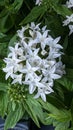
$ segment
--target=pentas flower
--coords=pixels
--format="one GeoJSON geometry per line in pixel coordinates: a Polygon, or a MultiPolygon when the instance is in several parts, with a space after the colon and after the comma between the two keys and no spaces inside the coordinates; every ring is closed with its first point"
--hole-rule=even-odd
{"type": "Polygon", "coordinates": [[[69,25],[69,29],[70,29],[69,35],[71,35],[73,32],[73,25],[69,25]]]}
{"type": "Polygon", "coordinates": [[[39,5],[42,3],[42,0],[36,0],[36,3],[34,4],[39,5]]]}
{"type": "Polygon", "coordinates": [[[65,26],[72,22],[73,22],[73,14],[69,15],[71,16],[66,16],[67,19],[63,21],[63,26],[65,26]]]}
{"type": "Polygon", "coordinates": [[[31,29],[37,31],[38,30],[39,32],[40,29],[39,25],[40,27],[40,23],[36,25],[34,22],[31,22],[30,26],[28,27],[31,29]]]}
{"type": "Polygon", "coordinates": [[[64,73],[65,75],[65,67],[62,63],[61,58],[60,58],[63,53],[60,50],[64,48],[58,43],[60,39],[60,37],[54,39],[50,34],[49,36],[49,30],[46,29],[46,26],[40,28],[40,24],[35,25],[35,24],[33,21],[31,24],[25,27],[22,27],[22,29],[17,31],[17,34],[19,38],[18,42],[15,43],[15,47],[9,46],[9,49],[10,51],[7,58],[4,59],[5,64],[6,62],[6,67],[2,69],[6,74],[6,80],[9,78],[13,79],[12,80],[11,84],[17,84],[24,85],[26,90],[26,86],[29,94],[34,94],[34,98],[38,98],[41,97],[45,102],[46,100],[46,95],[50,94],[50,93],[54,92],[53,90],[54,80],[61,78],[64,73]],[[27,34],[29,35],[26,35],[27,34]]]}
{"type": "Polygon", "coordinates": [[[69,8],[72,8],[73,6],[73,0],[70,0],[66,2],[66,6],[69,8]]]}
{"type": "Polygon", "coordinates": [[[73,32],[73,24],[72,26],[73,20],[73,14],[69,15],[71,16],[66,16],[67,19],[63,21],[63,26],[67,26],[68,25],[70,31],[69,34],[70,36],[73,32]]]}

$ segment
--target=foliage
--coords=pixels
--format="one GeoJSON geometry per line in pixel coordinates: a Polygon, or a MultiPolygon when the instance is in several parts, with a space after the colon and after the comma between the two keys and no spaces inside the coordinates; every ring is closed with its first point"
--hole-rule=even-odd
{"type": "Polygon", "coordinates": [[[0,51],[0,116],[5,117],[6,115],[6,120],[4,130],[6,130],[9,128],[13,128],[16,124],[21,118],[25,117],[26,113],[27,112],[30,117],[31,117],[38,127],[40,127],[39,121],[45,124],[53,124],[54,127],[55,125],[55,130],[73,130],[73,35],[72,33],[69,37],[69,31],[68,27],[63,26],[63,21],[66,17],[66,15],[70,15],[73,13],[72,9],[70,9],[65,6],[66,0],[43,0],[43,3],[39,6],[35,6],[35,0],[14,0],[0,0],[0,51]],[[51,29],[50,33],[54,38],[58,36],[61,36],[60,44],[63,46],[64,50],[64,54],[62,58],[62,60],[66,67],[66,75],[60,79],[55,81],[54,86],[54,93],[51,94],[47,96],[47,102],[45,102],[40,99],[33,99],[33,95],[28,96],[27,91],[27,89],[25,93],[24,90],[24,86],[15,85],[11,85],[9,79],[7,82],[5,79],[5,75],[2,69],[4,67],[3,58],[8,54],[9,50],[8,51],[8,46],[12,45],[13,47],[15,40],[16,42],[16,31],[22,26],[34,21],[34,22],[38,23],[41,23],[42,27],[45,24],[50,31],[51,29]]]}

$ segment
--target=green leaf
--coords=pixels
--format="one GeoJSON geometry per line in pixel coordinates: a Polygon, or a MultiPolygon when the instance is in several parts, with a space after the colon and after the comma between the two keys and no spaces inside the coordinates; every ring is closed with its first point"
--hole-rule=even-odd
{"type": "Polygon", "coordinates": [[[44,15],[44,14],[46,10],[45,11],[44,6],[39,6],[41,7],[37,6],[35,7],[34,7],[31,11],[24,19],[20,24],[21,25],[27,24],[27,23],[35,21],[36,19],[42,15],[44,15]]]}
{"type": "MultiPolygon", "coordinates": [[[[15,44],[16,40],[17,42],[17,34],[15,34],[11,39],[9,43],[9,46],[13,46],[14,48],[15,44]]],[[[7,53],[11,52],[9,50],[9,49],[9,47],[7,53]]]]}
{"type": "Polygon", "coordinates": [[[64,77],[62,78],[57,80],[58,84],[59,83],[64,87],[70,91],[73,91],[73,82],[72,82],[68,79],[64,77]]]}
{"type": "MultiPolygon", "coordinates": [[[[54,0],[48,0],[50,3],[53,3],[55,5],[58,4],[60,0],[56,0],[55,2],[54,0]]],[[[47,1],[47,0],[46,0],[47,1]]]]}
{"type": "Polygon", "coordinates": [[[0,92],[0,116],[4,117],[6,113],[7,109],[8,102],[8,98],[7,93],[5,93],[1,91],[0,92]]]}
{"type": "Polygon", "coordinates": [[[1,58],[0,61],[0,70],[2,67],[4,62],[1,58]]]}
{"type": "Polygon", "coordinates": [[[56,127],[60,122],[56,120],[53,120],[53,126],[55,126],[56,127]]]}
{"type": "MultiPolygon", "coordinates": [[[[8,43],[6,42],[4,43],[0,43],[0,58],[4,58],[7,54],[8,43]]],[[[0,62],[1,62],[1,61],[0,60],[0,62]]]]}
{"type": "Polygon", "coordinates": [[[11,39],[9,43],[9,46],[15,46],[15,42],[17,41],[17,34],[15,34],[11,39]]]}
{"type": "Polygon", "coordinates": [[[12,101],[12,110],[14,111],[16,107],[16,105],[15,101],[12,101]]]}
{"type": "Polygon", "coordinates": [[[34,99],[33,97],[29,95],[28,98],[28,104],[30,104],[35,114],[42,123],[44,123],[44,118],[43,111],[42,107],[38,101],[39,100],[34,99]]]}
{"type": "Polygon", "coordinates": [[[45,21],[45,25],[47,25],[48,29],[52,30],[49,32],[53,37],[57,37],[61,35],[62,36],[64,36],[64,26],[63,28],[62,23],[60,19],[59,20],[59,16],[55,14],[51,15],[52,14],[46,14],[49,16],[47,17],[44,16],[45,21]],[[60,30],[60,31],[59,32],[59,30],[60,30]]]}
{"type": "Polygon", "coordinates": [[[4,6],[5,2],[4,4],[4,0],[0,0],[0,6],[4,6]]]}
{"type": "Polygon", "coordinates": [[[63,123],[58,123],[55,129],[56,130],[67,130],[69,126],[69,122],[65,122],[63,123]]]}
{"type": "Polygon", "coordinates": [[[5,0],[5,4],[6,6],[8,11],[12,14],[12,13],[16,14],[18,12],[22,5],[23,4],[23,0],[15,0],[12,4],[8,2],[10,1],[5,0]]]}
{"type": "Polygon", "coordinates": [[[71,112],[72,122],[71,123],[73,127],[73,100],[72,98],[71,107],[71,112]]]}
{"type": "Polygon", "coordinates": [[[56,113],[58,110],[55,106],[48,102],[43,102],[42,99],[39,99],[39,101],[43,108],[48,111],[52,113],[56,113]]]}
{"type": "Polygon", "coordinates": [[[8,86],[7,84],[3,83],[0,82],[0,91],[2,91],[7,92],[8,86]]]}
{"type": "Polygon", "coordinates": [[[9,15],[7,10],[5,9],[3,10],[2,11],[0,15],[0,32],[5,33],[7,31],[5,30],[9,30],[5,28],[5,24],[7,20],[9,15]]]}
{"type": "Polygon", "coordinates": [[[73,130],[73,127],[70,128],[66,130],[73,130]]]}
{"type": "Polygon", "coordinates": [[[58,104],[58,106],[56,107],[60,108],[58,107],[59,105],[61,109],[61,107],[64,108],[65,108],[64,99],[64,90],[62,86],[57,82],[55,81],[54,85],[54,89],[57,100],[58,101],[59,99],[60,104],[58,104]]]}
{"type": "MultiPolygon", "coordinates": [[[[3,67],[4,62],[2,61],[4,60],[0,59],[0,83],[2,88],[1,88],[2,90],[4,86],[5,88],[8,84],[6,79],[5,81],[5,74],[2,69],[3,67]]],[[[1,55],[0,56],[2,58],[1,55]]]]}
{"type": "Polygon", "coordinates": [[[0,32],[0,39],[6,37],[6,34],[0,32]]]}
{"type": "Polygon", "coordinates": [[[14,111],[12,110],[8,113],[5,123],[5,125],[4,130],[8,130],[10,128],[14,128],[14,127],[16,124],[22,117],[24,113],[23,108],[22,110],[22,105],[20,104],[18,105],[17,105],[15,110],[14,111]]]}
{"type": "Polygon", "coordinates": [[[55,107],[60,108],[65,108],[65,105],[63,101],[64,101],[64,97],[63,90],[62,91],[61,87],[57,87],[60,85],[55,85],[56,87],[55,86],[56,90],[54,88],[55,93],[53,93],[49,95],[47,95],[47,102],[48,102],[54,105],[55,107]],[[56,95],[56,91],[57,89],[57,93],[56,95]]]}
{"type": "Polygon", "coordinates": [[[68,36],[66,36],[64,40],[63,46],[64,50],[66,50],[68,45],[68,36]]]}
{"type": "Polygon", "coordinates": [[[68,78],[73,79],[73,69],[69,68],[66,68],[66,71],[67,75],[66,75],[68,78]]]}
{"type": "Polygon", "coordinates": [[[5,33],[10,30],[13,26],[15,24],[13,18],[12,20],[12,15],[10,15],[7,9],[3,9],[0,15],[0,31],[1,33],[5,33]]]}
{"type": "Polygon", "coordinates": [[[71,119],[71,114],[70,110],[62,109],[64,108],[59,109],[51,104],[52,103],[44,102],[41,100],[40,99],[40,103],[41,103],[43,108],[49,112],[51,113],[47,115],[50,117],[52,117],[52,118],[62,122],[70,121],[71,119]]]}
{"type": "Polygon", "coordinates": [[[35,123],[38,127],[40,127],[38,119],[33,109],[32,104],[28,101],[26,100],[23,105],[24,105],[24,107],[27,112],[35,123]]]}
{"type": "Polygon", "coordinates": [[[68,15],[71,15],[72,13],[68,8],[62,5],[58,5],[60,6],[52,4],[52,9],[53,7],[54,11],[58,12],[56,13],[59,14],[65,17],[68,15]]]}
{"type": "Polygon", "coordinates": [[[47,112],[44,112],[45,121],[45,125],[49,125],[53,124],[54,119],[51,117],[49,117],[47,112]]]}
{"type": "Polygon", "coordinates": [[[40,126],[39,123],[38,119],[42,122],[44,122],[44,118],[43,113],[41,106],[37,101],[38,100],[36,100],[29,96],[30,97],[26,99],[23,105],[24,105],[24,108],[30,116],[35,123],[38,127],[40,126]]]}
{"type": "Polygon", "coordinates": [[[66,66],[68,68],[73,68],[73,56],[70,56],[65,54],[63,57],[63,62],[66,66]],[[70,62],[69,63],[69,61],[70,61],[70,62]]]}
{"type": "Polygon", "coordinates": [[[67,110],[63,109],[61,110],[57,110],[56,113],[51,112],[54,114],[49,114],[49,116],[58,121],[62,122],[66,122],[71,120],[71,114],[70,110],[67,110]]]}

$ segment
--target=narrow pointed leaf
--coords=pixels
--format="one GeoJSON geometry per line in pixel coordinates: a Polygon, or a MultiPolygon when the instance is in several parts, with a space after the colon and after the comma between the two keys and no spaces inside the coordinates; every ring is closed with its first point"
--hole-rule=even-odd
{"type": "Polygon", "coordinates": [[[5,125],[4,130],[8,130],[10,128],[14,128],[14,127],[16,124],[22,117],[24,113],[21,105],[17,105],[15,110],[14,111],[12,110],[9,112],[5,122],[5,125]]]}

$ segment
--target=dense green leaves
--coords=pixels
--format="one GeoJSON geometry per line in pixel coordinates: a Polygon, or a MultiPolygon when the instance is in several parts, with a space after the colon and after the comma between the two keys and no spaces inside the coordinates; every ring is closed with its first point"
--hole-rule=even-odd
{"type": "Polygon", "coordinates": [[[67,121],[71,120],[71,116],[70,111],[68,111],[64,109],[60,109],[60,110],[50,103],[44,103],[41,99],[40,102],[42,104],[43,108],[52,113],[48,115],[51,117],[52,117],[57,120],[60,121],[64,122],[67,121]]]}
{"type": "Polygon", "coordinates": [[[0,6],[3,6],[4,4],[4,0],[0,0],[0,6]]]}
{"type": "Polygon", "coordinates": [[[4,83],[1,83],[0,81],[0,91],[2,91],[6,92],[8,88],[8,85],[4,83]]]}
{"type": "Polygon", "coordinates": [[[61,35],[62,37],[64,34],[64,29],[62,25],[61,20],[60,20],[58,15],[54,14],[52,16],[50,13],[48,17],[44,17],[45,21],[45,25],[47,25],[47,26],[51,31],[50,32],[53,37],[57,37],[61,35]],[[59,32],[59,30],[60,30],[60,31],[59,32]]]}
{"type": "Polygon", "coordinates": [[[56,81],[58,82],[64,87],[70,91],[73,91],[73,84],[69,79],[65,78],[62,78],[56,81]]]}
{"type": "Polygon", "coordinates": [[[71,115],[70,111],[63,109],[65,110],[59,110],[57,109],[55,114],[55,112],[51,112],[54,114],[49,114],[49,116],[56,120],[60,122],[66,122],[71,120],[71,115]]]}
{"type": "Polygon", "coordinates": [[[8,102],[8,97],[6,93],[0,90],[0,116],[4,117],[7,110],[8,102]]]}
{"type": "Polygon", "coordinates": [[[24,113],[23,109],[20,103],[19,106],[17,103],[15,110],[14,111],[12,110],[10,111],[6,119],[4,130],[8,130],[10,128],[14,128],[14,127],[16,124],[22,117],[24,113]]]}
{"type": "MultiPolygon", "coordinates": [[[[6,42],[4,43],[0,43],[0,57],[1,59],[7,55],[8,43],[6,42]]],[[[0,60],[0,64],[2,62],[4,62],[0,60]]]]}
{"type": "Polygon", "coordinates": [[[52,7],[57,13],[58,14],[59,14],[65,17],[67,15],[71,15],[72,13],[67,7],[63,6],[61,6],[53,5],[52,7]]]}
{"type": "Polygon", "coordinates": [[[28,17],[24,17],[26,18],[19,24],[22,25],[27,24],[27,23],[35,21],[37,18],[41,18],[44,14],[46,10],[44,10],[44,6],[39,6],[41,7],[34,7],[31,11],[27,16],[28,17]],[[33,16],[33,17],[32,18],[32,16],[33,16]]]}
{"type": "Polygon", "coordinates": [[[53,124],[54,127],[55,125],[55,130],[59,130],[62,129],[67,130],[68,126],[69,127],[71,119],[72,121],[71,115],[71,111],[69,110],[64,109],[66,108],[62,109],[64,108],[60,109],[62,108],[59,109],[50,103],[41,102],[43,101],[41,99],[40,102],[42,105],[44,109],[48,111],[48,116],[46,113],[46,121],[45,119],[46,124],[50,124],[48,123],[53,124]]]}
{"type": "Polygon", "coordinates": [[[41,126],[39,124],[39,120],[43,123],[44,123],[44,119],[42,107],[39,102],[35,99],[34,100],[32,96],[28,96],[24,103],[24,108],[31,117],[34,122],[35,122],[38,127],[41,126]]]}
{"type": "Polygon", "coordinates": [[[8,31],[10,30],[8,29],[11,29],[13,27],[14,23],[14,21],[12,17],[9,13],[7,9],[3,9],[1,12],[0,17],[0,32],[5,33],[8,31]]]}
{"type": "Polygon", "coordinates": [[[62,123],[58,123],[56,126],[55,130],[67,130],[67,129],[69,126],[69,122],[66,122],[62,123]]]}
{"type": "Polygon", "coordinates": [[[36,116],[36,115],[32,110],[32,106],[28,106],[30,105],[26,102],[24,105],[25,109],[29,115],[38,127],[40,127],[39,122],[36,116]]]}
{"type": "Polygon", "coordinates": [[[16,0],[12,3],[9,2],[9,0],[5,0],[5,6],[9,12],[14,14],[15,13],[16,14],[21,7],[23,2],[23,0],[16,0]]]}
{"type": "MultiPolygon", "coordinates": [[[[65,56],[63,56],[63,61],[67,68],[66,68],[66,71],[67,71],[66,74],[67,74],[67,76],[72,77],[70,75],[71,72],[72,72],[72,69],[73,69],[73,56],[65,55],[65,56]],[[71,70],[71,71],[70,71],[71,70]],[[70,73],[69,72],[70,72],[70,73]]],[[[73,76],[72,76],[73,77],[73,76]]]]}
{"type": "Polygon", "coordinates": [[[73,127],[70,128],[66,130],[73,130],[73,127]]]}
{"type": "Polygon", "coordinates": [[[0,33],[0,39],[6,37],[6,35],[2,33],[0,33]]]}

